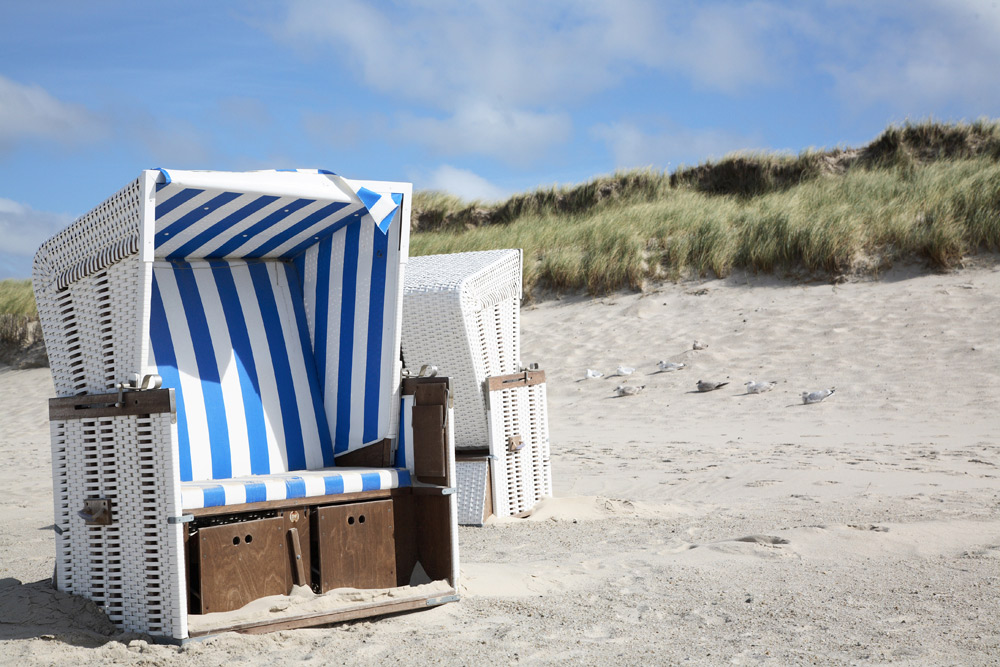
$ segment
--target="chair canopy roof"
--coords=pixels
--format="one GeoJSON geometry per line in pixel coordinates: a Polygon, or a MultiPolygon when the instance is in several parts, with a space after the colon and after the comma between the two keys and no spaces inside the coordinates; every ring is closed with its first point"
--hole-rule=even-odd
{"type": "Polygon", "coordinates": [[[354,222],[368,220],[383,233],[387,232],[402,201],[402,193],[379,192],[325,170],[275,170],[248,172],[189,171],[159,169],[155,196],[154,254],[157,259],[294,259],[309,247],[319,243],[354,222]]]}

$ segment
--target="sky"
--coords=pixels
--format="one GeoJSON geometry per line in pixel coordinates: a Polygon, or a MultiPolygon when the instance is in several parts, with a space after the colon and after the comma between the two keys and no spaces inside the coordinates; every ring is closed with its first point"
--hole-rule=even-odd
{"type": "Polygon", "coordinates": [[[1000,115],[1000,3],[995,0],[839,0],[733,2],[650,0],[449,0],[412,2],[275,0],[151,3],[0,0],[0,278],[30,278],[32,256],[42,242],[150,168],[241,170],[323,167],[349,178],[410,181],[417,190],[435,189],[486,202],[535,188],[578,183],[621,169],[650,167],[669,171],[741,150],[797,152],[809,148],[862,145],[890,124],[924,120],[960,121],[1000,115]]]}

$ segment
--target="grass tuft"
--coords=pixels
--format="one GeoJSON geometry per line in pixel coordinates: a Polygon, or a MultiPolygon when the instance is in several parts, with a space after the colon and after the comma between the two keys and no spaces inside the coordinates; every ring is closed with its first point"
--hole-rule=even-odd
{"type": "Polygon", "coordinates": [[[410,254],[417,255],[512,247],[524,248],[526,294],[538,287],[558,290],[585,289],[594,295],[624,288],[640,289],[646,280],[713,274],[722,277],[737,268],[765,272],[802,269],[834,275],[857,270],[876,272],[902,259],[923,259],[936,268],[954,268],[971,252],[1000,250],[1000,122],[980,121],[970,124],[919,123],[889,128],[861,149],[808,150],[797,156],[746,153],[667,174],[650,170],[624,171],[573,187],[554,187],[517,195],[497,204],[468,203],[439,193],[417,193],[410,254]]]}

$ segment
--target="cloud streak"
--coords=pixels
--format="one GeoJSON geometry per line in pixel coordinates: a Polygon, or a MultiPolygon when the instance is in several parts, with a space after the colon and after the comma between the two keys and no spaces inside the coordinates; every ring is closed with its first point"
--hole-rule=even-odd
{"type": "Polygon", "coordinates": [[[61,101],[38,85],[24,84],[0,75],[0,151],[9,150],[19,143],[32,140],[43,140],[66,146],[75,146],[96,141],[103,138],[108,131],[103,120],[82,106],[61,101]]]}
{"type": "Polygon", "coordinates": [[[0,238],[4,239],[0,251],[0,279],[30,277],[33,257],[40,245],[71,222],[72,216],[62,214],[36,210],[24,204],[8,199],[0,198],[0,238]]]}
{"type": "Polygon", "coordinates": [[[591,136],[603,142],[614,157],[616,167],[627,168],[650,166],[673,169],[683,164],[692,165],[706,159],[718,159],[731,152],[762,147],[762,139],[719,129],[694,129],[669,126],[652,131],[645,130],[631,122],[624,121],[595,125],[590,130],[591,136]]]}

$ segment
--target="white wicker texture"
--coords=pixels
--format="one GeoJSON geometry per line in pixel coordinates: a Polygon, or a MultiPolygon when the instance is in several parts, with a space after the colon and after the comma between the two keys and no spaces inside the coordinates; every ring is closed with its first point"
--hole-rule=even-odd
{"type": "Polygon", "coordinates": [[[438,367],[439,374],[452,378],[456,408],[455,436],[457,449],[480,449],[489,447],[489,429],[485,419],[486,405],[483,383],[487,377],[517,372],[520,368],[519,308],[521,293],[521,255],[519,250],[501,250],[412,257],[407,267],[403,303],[402,353],[406,366],[413,373],[426,364],[438,367]]]}
{"type": "Polygon", "coordinates": [[[61,590],[87,597],[102,607],[111,621],[124,630],[176,637],[186,636],[186,605],[182,587],[182,538],[179,525],[168,524],[165,517],[178,515],[172,479],[176,469],[170,460],[171,418],[167,413],[145,417],[126,416],[51,422],[55,487],[54,497],[56,526],[61,530],[56,539],[58,585],[61,590]],[[107,498],[112,504],[112,524],[108,526],[86,526],[76,512],[85,498],[107,498]]]}
{"type": "Polygon", "coordinates": [[[456,467],[457,486],[459,490],[458,497],[458,524],[463,525],[483,526],[487,487],[489,476],[489,462],[486,458],[474,460],[457,460],[456,467]]]}
{"type": "MultiPolygon", "coordinates": [[[[63,531],[56,538],[56,572],[59,589],[90,598],[103,607],[111,620],[124,630],[181,638],[186,636],[186,596],[183,579],[181,526],[168,524],[165,518],[179,514],[170,415],[146,417],[116,417],[51,423],[55,525],[63,531]],[[86,526],[77,513],[86,498],[110,498],[114,522],[109,526],[86,526]]],[[[149,265],[138,257],[142,202],[141,179],[135,181],[43,245],[35,257],[34,286],[57,396],[113,391],[115,384],[144,369],[143,346],[148,319],[149,265]]]]}
{"type": "Polygon", "coordinates": [[[110,389],[128,373],[138,372],[141,352],[134,346],[139,323],[137,309],[141,304],[139,265],[137,259],[142,209],[140,180],[136,180],[41,246],[34,259],[33,284],[57,396],[68,396],[110,389]],[[132,262],[123,261],[131,255],[132,262]]]}
{"type": "Polygon", "coordinates": [[[507,388],[489,392],[490,410],[488,415],[491,431],[491,453],[496,457],[492,467],[495,514],[500,517],[510,516],[529,511],[543,498],[552,494],[550,452],[547,417],[545,383],[536,385],[507,388]],[[507,451],[507,443],[512,436],[520,436],[523,445],[517,452],[507,451]]]}

